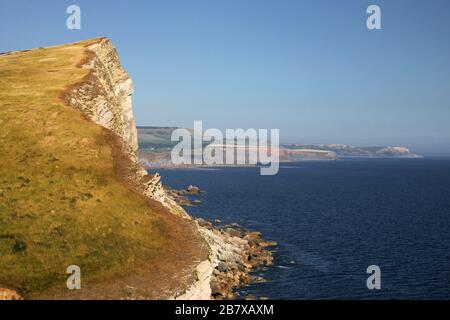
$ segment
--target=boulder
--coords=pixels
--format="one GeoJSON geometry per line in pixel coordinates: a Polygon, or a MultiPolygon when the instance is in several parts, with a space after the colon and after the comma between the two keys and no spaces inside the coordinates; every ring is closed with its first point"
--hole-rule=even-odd
{"type": "Polygon", "coordinates": [[[5,288],[0,288],[0,300],[23,300],[22,296],[14,290],[9,289],[5,288]]]}
{"type": "Polygon", "coordinates": [[[190,185],[186,189],[188,193],[194,195],[200,194],[201,192],[200,188],[196,186],[190,185]]]}

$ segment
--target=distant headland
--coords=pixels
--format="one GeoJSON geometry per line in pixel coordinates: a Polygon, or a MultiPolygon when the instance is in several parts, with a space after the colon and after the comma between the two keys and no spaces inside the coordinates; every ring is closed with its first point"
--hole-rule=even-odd
{"type": "MultiPolygon", "coordinates": [[[[279,152],[280,162],[310,161],[327,160],[338,160],[348,158],[422,158],[423,156],[410,151],[407,147],[393,146],[367,146],[363,147],[341,144],[311,144],[281,143],[279,152]]],[[[174,167],[171,158],[171,149],[178,143],[175,141],[171,141],[171,134],[178,127],[137,126],[138,131],[139,159],[143,167],[174,167]]]]}

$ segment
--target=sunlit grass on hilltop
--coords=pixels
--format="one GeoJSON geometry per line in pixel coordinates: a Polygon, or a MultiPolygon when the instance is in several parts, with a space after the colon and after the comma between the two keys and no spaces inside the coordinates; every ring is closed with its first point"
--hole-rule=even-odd
{"type": "Polygon", "coordinates": [[[86,120],[79,111],[64,105],[60,97],[65,88],[81,81],[88,71],[77,66],[85,55],[85,43],[0,55],[0,286],[17,289],[24,294],[35,294],[45,289],[57,286],[65,288],[66,267],[73,264],[81,266],[84,285],[126,274],[135,267],[156,259],[166,253],[165,248],[176,241],[177,227],[162,215],[161,208],[151,209],[144,199],[126,189],[115,177],[113,171],[112,149],[102,128],[86,120]]]}

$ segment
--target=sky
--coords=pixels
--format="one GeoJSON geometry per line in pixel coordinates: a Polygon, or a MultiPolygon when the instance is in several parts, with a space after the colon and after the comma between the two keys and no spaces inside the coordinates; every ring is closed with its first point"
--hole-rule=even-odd
{"type": "Polygon", "coordinates": [[[202,120],[204,128],[255,128],[280,129],[281,142],[314,143],[339,143],[363,146],[398,145],[429,155],[450,155],[450,0],[368,0],[210,0],[112,1],[16,0],[0,2],[0,52],[59,44],[103,36],[109,37],[118,50],[123,65],[134,81],[133,110],[138,125],[193,127],[194,120],[202,120]],[[66,8],[73,3],[81,7],[81,30],[66,29],[66,8]],[[370,30],[366,27],[367,7],[373,3],[381,8],[381,30],[370,30]]]}

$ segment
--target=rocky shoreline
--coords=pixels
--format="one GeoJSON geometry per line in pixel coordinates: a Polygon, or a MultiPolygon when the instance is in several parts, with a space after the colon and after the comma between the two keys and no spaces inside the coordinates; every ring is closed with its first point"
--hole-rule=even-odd
{"type": "Polygon", "coordinates": [[[197,205],[201,204],[201,200],[197,199],[192,199],[188,196],[196,196],[200,195],[203,191],[199,188],[195,186],[191,185],[190,185],[185,189],[181,189],[179,190],[170,188],[166,186],[164,186],[166,193],[174,199],[177,203],[179,205],[183,207],[188,207],[197,205]]]}
{"type": "Polygon", "coordinates": [[[234,299],[239,297],[239,293],[236,290],[255,281],[264,283],[265,279],[253,275],[253,272],[264,267],[268,267],[273,265],[273,249],[278,243],[264,240],[259,232],[254,232],[247,230],[236,224],[221,226],[213,225],[213,223],[202,219],[197,219],[196,221],[202,229],[201,232],[212,248],[215,255],[214,259],[216,264],[213,273],[210,284],[211,288],[211,297],[214,299],[234,299]]]}
{"type": "MultiPolygon", "coordinates": [[[[208,278],[210,285],[210,296],[214,299],[232,299],[239,298],[239,294],[236,290],[253,282],[264,282],[265,280],[261,277],[254,276],[253,272],[261,268],[268,267],[273,265],[273,251],[277,244],[275,241],[267,241],[263,239],[261,233],[248,230],[237,224],[233,224],[221,225],[221,221],[217,220],[213,222],[198,217],[195,221],[201,234],[210,247],[211,251],[210,259],[211,265],[209,268],[203,266],[204,270],[213,268],[207,271],[212,273],[208,278]]],[[[204,191],[196,186],[190,185],[185,189],[176,190],[165,186],[166,193],[179,205],[185,207],[199,204],[202,201],[191,197],[201,195],[204,191]]],[[[178,297],[183,299],[191,297],[185,294],[178,297]]],[[[200,270],[198,279],[202,278],[202,270],[200,270]]]]}

